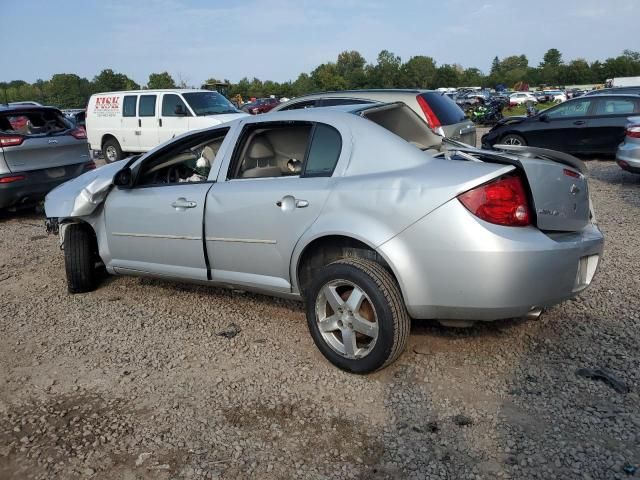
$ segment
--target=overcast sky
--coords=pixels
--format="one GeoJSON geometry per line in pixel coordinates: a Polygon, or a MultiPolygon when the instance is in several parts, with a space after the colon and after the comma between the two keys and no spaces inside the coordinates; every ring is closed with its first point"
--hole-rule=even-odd
{"type": "Polygon", "coordinates": [[[430,55],[439,63],[457,63],[466,67],[475,66],[487,73],[494,55],[526,54],[531,65],[537,65],[545,51],[554,47],[561,51],[565,60],[581,57],[590,61],[618,55],[626,48],[640,50],[638,31],[640,0],[537,0],[530,2],[503,0],[192,0],[67,0],[61,1],[39,0],[20,1],[0,0],[0,39],[4,53],[0,68],[0,81],[48,79],[53,73],[76,73],[90,79],[106,67],[128,75],[141,84],[146,84],[150,72],[169,71],[177,81],[181,78],[191,85],[199,85],[206,77],[225,78],[236,81],[244,76],[281,81],[296,78],[299,73],[308,72],[321,63],[335,60],[340,51],[357,49],[369,62],[374,62],[380,49],[388,49],[406,61],[413,55],[430,55]]]}

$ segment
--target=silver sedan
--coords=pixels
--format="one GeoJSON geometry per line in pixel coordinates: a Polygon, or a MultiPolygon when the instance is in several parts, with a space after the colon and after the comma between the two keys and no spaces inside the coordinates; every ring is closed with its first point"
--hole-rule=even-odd
{"type": "Polygon", "coordinates": [[[309,330],[319,350],[337,367],[362,374],[389,365],[405,350],[412,318],[433,319],[449,324],[525,316],[574,296],[590,285],[603,249],[603,237],[593,220],[584,165],[569,155],[535,148],[506,146],[497,151],[485,151],[435,135],[421,118],[402,103],[288,111],[244,119],[183,135],[141,156],[107,165],[63,185],[47,195],[45,207],[50,230],[59,232],[64,251],[69,291],[79,293],[98,287],[97,265],[102,264],[111,275],[138,275],[243,289],[305,301],[309,330]]]}

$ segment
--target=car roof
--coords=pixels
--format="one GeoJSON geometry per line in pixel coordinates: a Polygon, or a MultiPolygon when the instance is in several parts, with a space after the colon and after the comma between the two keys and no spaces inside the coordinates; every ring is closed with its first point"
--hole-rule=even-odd
{"type": "Polygon", "coordinates": [[[175,88],[173,89],[156,89],[142,90],[144,89],[134,90],[112,91],[95,93],[91,96],[101,95],[116,94],[142,94],[165,93],[188,93],[203,92],[207,92],[220,93],[214,90],[198,89],[185,89],[175,88]]]}
{"type": "Polygon", "coordinates": [[[40,110],[53,110],[57,111],[61,113],[60,109],[56,107],[49,106],[33,105],[27,104],[29,105],[14,105],[0,104],[0,113],[13,112],[37,111],[40,110]]]}

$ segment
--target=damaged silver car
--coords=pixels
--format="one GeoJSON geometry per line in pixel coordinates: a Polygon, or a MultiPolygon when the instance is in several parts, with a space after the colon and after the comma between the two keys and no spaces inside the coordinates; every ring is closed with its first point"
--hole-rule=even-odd
{"type": "Polygon", "coordinates": [[[367,373],[390,364],[403,352],[408,340],[411,318],[434,319],[450,324],[525,316],[574,296],[590,285],[603,249],[603,237],[593,220],[584,165],[572,156],[541,149],[507,146],[498,151],[485,151],[435,135],[421,118],[402,103],[288,111],[247,118],[181,136],[141,156],[107,165],[58,187],[47,196],[45,206],[50,228],[59,232],[64,251],[69,291],[76,293],[90,291],[98,286],[97,266],[102,264],[110,274],[139,275],[242,289],[305,301],[309,330],[319,350],[331,363],[350,372],[367,373]]]}

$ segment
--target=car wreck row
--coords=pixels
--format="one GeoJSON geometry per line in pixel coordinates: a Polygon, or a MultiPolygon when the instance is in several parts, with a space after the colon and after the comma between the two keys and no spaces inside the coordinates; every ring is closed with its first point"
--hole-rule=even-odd
{"type": "Polygon", "coordinates": [[[141,275],[249,290],[306,301],[308,328],[318,348],[331,363],[350,372],[367,373],[392,363],[406,347],[411,318],[432,318],[450,324],[524,316],[575,296],[592,282],[603,248],[603,236],[594,222],[584,164],[570,155],[530,146],[498,145],[490,152],[436,134],[416,111],[405,104],[377,102],[318,109],[286,109],[259,116],[246,116],[202,130],[187,132],[143,154],[106,165],[57,187],[46,197],[45,208],[51,230],[58,231],[64,252],[69,291],[79,293],[99,287],[98,267],[103,266],[111,274],[141,275]]]}

